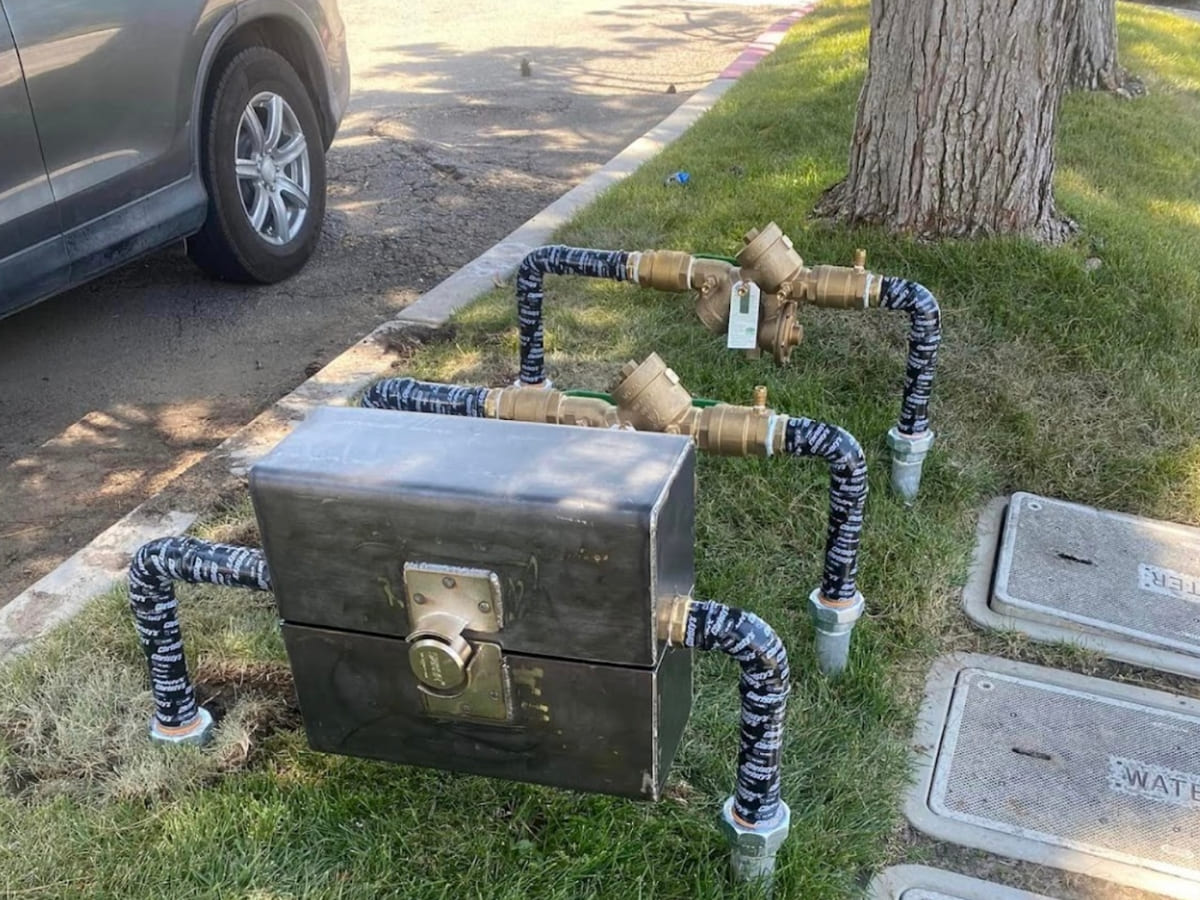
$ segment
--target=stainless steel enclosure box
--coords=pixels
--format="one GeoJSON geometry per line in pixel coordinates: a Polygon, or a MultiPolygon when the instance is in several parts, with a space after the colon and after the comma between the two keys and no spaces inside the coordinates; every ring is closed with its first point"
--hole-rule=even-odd
{"type": "Polygon", "coordinates": [[[684,437],[369,410],[320,408],[250,472],[251,490],[309,740],[314,749],[636,797],[657,798],[691,708],[691,652],[667,649],[657,638],[657,612],[693,586],[694,449],[684,437]]]}

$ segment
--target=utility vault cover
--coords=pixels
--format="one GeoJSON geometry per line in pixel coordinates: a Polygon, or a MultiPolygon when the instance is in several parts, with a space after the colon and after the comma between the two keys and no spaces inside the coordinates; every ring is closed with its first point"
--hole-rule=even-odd
{"type": "Polygon", "coordinates": [[[1006,514],[991,506],[981,519],[979,561],[982,570],[992,558],[996,575],[981,571],[963,593],[967,615],[989,628],[1014,628],[1040,640],[1067,640],[1083,643],[1117,659],[1200,678],[1200,529],[1106,511],[1018,492],[1008,502],[1006,514]]]}
{"type": "Polygon", "coordinates": [[[919,777],[905,809],[915,827],[937,838],[1190,900],[1200,897],[1200,703],[1174,695],[985,656],[961,655],[940,659],[931,675],[916,737],[919,777]]]}
{"type": "Polygon", "coordinates": [[[880,873],[872,883],[869,895],[874,900],[1052,900],[1052,898],[930,867],[914,865],[899,865],[887,869],[880,873]]]}

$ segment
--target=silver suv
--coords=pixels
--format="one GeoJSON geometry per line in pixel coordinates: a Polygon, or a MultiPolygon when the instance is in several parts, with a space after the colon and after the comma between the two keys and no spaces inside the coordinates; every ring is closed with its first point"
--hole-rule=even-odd
{"type": "Polygon", "coordinates": [[[314,250],[325,211],[325,151],[332,141],[349,98],[349,74],[343,23],[335,0],[0,0],[0,317],[83,281],[163,245],[187,236],[189,254],[203,269],[223,279],[265,284],[298,272],[314,250]]]}

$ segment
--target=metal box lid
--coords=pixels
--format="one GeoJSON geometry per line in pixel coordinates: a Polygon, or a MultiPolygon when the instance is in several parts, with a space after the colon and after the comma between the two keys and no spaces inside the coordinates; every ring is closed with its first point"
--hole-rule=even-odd
{"type": "Polygon", "coordinates": [[[694,450],[690,439],[678,436],[347,408],[319,408],[250,471],[250,487],[281,617],[292,623],[403,637],[411,632],[404,567],[453,566],[494,573],[502,624],[489,638],[507,651],[642,666],[654,665],[661,649],[656,637],[657,604],[693,588],[694,450]]]}

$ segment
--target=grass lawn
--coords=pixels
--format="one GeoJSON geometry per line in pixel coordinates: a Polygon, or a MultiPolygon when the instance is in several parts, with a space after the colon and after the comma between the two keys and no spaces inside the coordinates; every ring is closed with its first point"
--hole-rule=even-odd
{"type": "MultiPolygon", "coordinates": [[[[937,852],[904,829],[898,803],[915,705],[930,660],[947,649],[977,649],[1155,684],[1156,677],[1069,650],[972,632],[957,608],[978,509],[990,496],[1022,489],[1200,525],[1200,53],[1200,26],[1145,6],[1120,5],[1122,59],[1152,92],[1136,102],[1076,94],[1065,101],[1060,130],[1058,202],[1083,228],[1073,244],[1049,250],[1018,240],[919,244],[877,232],[828,230],[806,217],[821,190],[842,176],[866,54],[866,3],[828,0],[685,137],[562,229],[562,242],[605,248],[670,248],[732,255],[744,230],[776,220],[808,262],[848,262],[856,245],[869,248],[872,270],[921,281],[942,300],[944,341],[932,412],[938,438],[915,509],[889,496],[884,436],[898,409],[908,326],[905,315],[804,310],[806,337],[788,369],[745,359],[702,329],[684,298],[582,279],[547,279],[547,351],[558,387],[606,389],[623,361],[658,351],[694,394],[744,403],[761,382],[777,411],[829,419],[861,438],[873,469],[859,579],[870,613],[858,626],[850,669],[834,684],[816,674],[805,597],[819,582],[828,481],[822,463],[701,458],[697,537],[698,593],[760,612],[788,642],[794,671],[783,787],[794,821],[777,880],[777,897],[853,898],[877,868],[937,852]],[[692,173],[686,189],[662,183],[680,167],[692,173]]],[[[140,652],[118,590],[0,677],[0,894],[13,897],[708,898],[740,896],[727,882],[727,848],[714,823],[732,784],[738,710],[735,667],[720,658],[699,658],[695,707],[664,803],[651,805],[317,754],[305,749],[269,596],[184,588],[183,621],[201,696],[226,714],[214,748],[164,752],[142,738],[150,704],[140,652]]],[[[515,376],[517,344],[512,291],[497,291],[459,316],[450,338],[421,347],[402,370],[434,380],[500,384],[515,376]]],[[[250,539],[246,504],[212,517],[201,536],[250,539]]]]}

